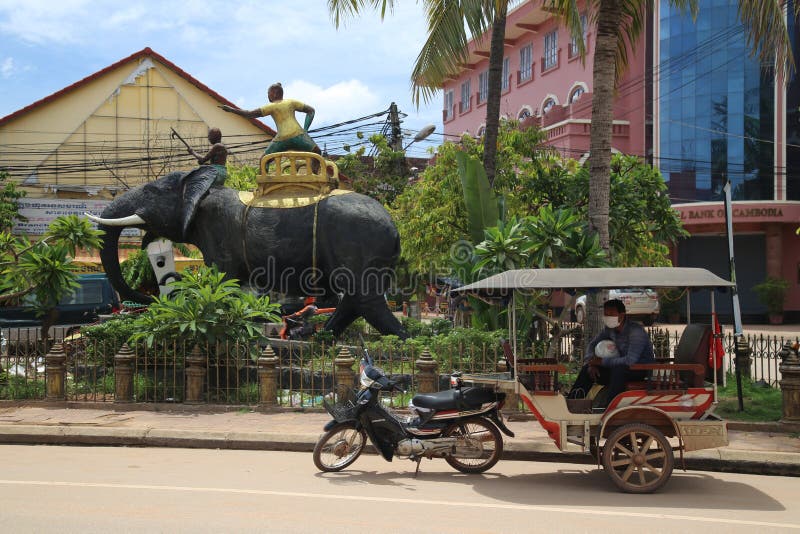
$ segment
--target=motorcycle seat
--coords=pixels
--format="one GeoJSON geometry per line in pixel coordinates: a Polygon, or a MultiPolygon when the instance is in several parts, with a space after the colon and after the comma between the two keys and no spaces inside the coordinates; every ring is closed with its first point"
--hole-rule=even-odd
{"type": "Polygon", "coordinates": [[[412,402],[416,407],[438,410],[457,409],[471,409],[479,407],[483,404],[493,402],[498,402],[504,399],[505,394],[486,388],[474,387],[471,387],[460,390],[451,389],[433,393],[419,394],[413,397],[412,402]]]}

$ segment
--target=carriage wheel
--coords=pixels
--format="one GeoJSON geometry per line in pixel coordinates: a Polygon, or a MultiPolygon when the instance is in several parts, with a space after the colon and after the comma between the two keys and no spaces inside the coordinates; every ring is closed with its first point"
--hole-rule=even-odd
{"type": "Polygon", "coordinates": [[[602,458],[604,469],[618,488],[627,493],[652,493],[665,484],[672,473],[674,462],[673,451],[666,437],[656,428],[643,424],[629,424],[616,429],[605,442],[602,458]]]}

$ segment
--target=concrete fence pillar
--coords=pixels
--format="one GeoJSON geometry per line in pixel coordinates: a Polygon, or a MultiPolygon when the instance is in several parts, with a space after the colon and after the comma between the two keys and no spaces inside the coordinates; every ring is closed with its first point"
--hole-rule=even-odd
{"type": "Polygon", "coordinates": [[[277,392],[278,388],[277,373],[276,367],[278,362],[278,358],[270,345],[267,345],[260,356],[257,361],[259,382],[259,403],[263,405],[270,406],[277,405],[277,392]]]}
{"type": "Polygon", "coordinates": [[[133,361],[135,356],[133,352],[125,342],[114,357],[115,389],[115,403],[128,403],[133,402],[133,361]]]}
{"type": "Polygon", "coordinates": [[[353,367],[355,360],[349,348],[343,346],[334,361],[335,373],[335,390],[338,398],[349,398],[351,392],[355,384],[355,374],[353,367]]]}
{"type": "Polygon", "coordinates": [[[786,343],[780,353],[782,362],[779,368],[782,378],[779,384],[782,392],[782,408],[783,416],[780,422],[785,423],[797,424],[800,423],[800,359],[798,356],[798,348],[797,344],[786,343]]]}
{"type": "Polygon", "coordinates": [[[65,364],[66,356],[61,343],[55,343],[45,356],[45,398],[49,401],[61,401],[66,400],[65,382],[66,370],[65,364]]]}
{"type": "Polygon", "coordinates": [[[438,363],[432,357],[428,348],[424,348],[420,356],[415,362],[416,367],[418,371],[416,377],[418,393],[433,393],[438,391],[438,363]]]}
{"type": "Polygon", "coordinates": [[[752,350],[745,336],[740,336],[736,338],[735,345],[735,357],[736,369],[738,369],[743,377],[751,377],[752,350]]]}
{"type": "Polygon", "coordinates": [[[197,404],[203,402],[203,393],[205,388],[206,366],[206,356],[197,343],[190,354],[185,358],[186,388],[186,394],[185,403],[190,404],[197,404]]]}

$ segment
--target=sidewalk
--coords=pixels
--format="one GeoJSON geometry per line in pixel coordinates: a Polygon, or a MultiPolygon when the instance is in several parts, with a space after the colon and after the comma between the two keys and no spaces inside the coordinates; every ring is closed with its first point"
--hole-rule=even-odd
{"type": "MultiPolygon", "coordinates": [[[[207,406],[181,406],[143,410],[118,406],[68,407],[53,405],[31,406],[6,404],[0,406],[0,443],[131,446],[269,450],[310,452],[330,417],[321,411],[291,411],[286,409],[267,412],[235,411],[219,412],[207,406]]],[[[692,452],[685,455],[687,469],[698,470],[800,476],[800,438],[795,434],[775,433],[751,430],[752,426],[731,423],[729,430],[729,445],[723,448],[692,452]]],[[[513,438],[504,437],[504,459],[582,463],[593,463],[592,458],[576,448],[565,453],[560,453],[535,420],[522,416],[507,421],[508,426],[517,435],[513,438]]],[[[680,467],[680,457],[676,454],[676,469],[680,467]]]]}

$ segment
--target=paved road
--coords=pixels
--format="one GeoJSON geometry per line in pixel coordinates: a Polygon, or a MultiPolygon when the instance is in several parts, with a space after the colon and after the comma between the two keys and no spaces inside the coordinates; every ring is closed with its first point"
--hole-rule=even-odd
{"type": "Polygon", "coordinates": [[[800,528],[800,479],[729,474],[675,473],[660,495],[630,496],[616,492],[603,473],[592,466],[504,461],[486,475],[469,476],[456,473],[441,460],[423,462],[420,477],[413,478],[414,464],[405,460],[387,463],[375,456],[363,456],[345,473],[318,474],[308,453],[100,447],[5,446],[0,449],[4,459],[0,483],[0,522],[5,532],[231,532],[247,530],[265,532],[356,532],[366,530],[385,532],[625,532],[773,532],[800,528]]]}

